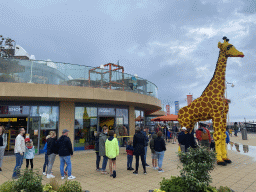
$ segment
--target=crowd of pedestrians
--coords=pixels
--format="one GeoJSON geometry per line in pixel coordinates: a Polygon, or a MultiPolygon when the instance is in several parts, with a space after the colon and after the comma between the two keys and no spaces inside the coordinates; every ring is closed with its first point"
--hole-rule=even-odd
{"type": "MultiPolygon", "coordinates": [[[[163,162],[166,149],[166,142],[170,142],[171,138],[174,145],[177,140],[181,150],[186,153],[189,147],[195,148],[199,145],[214,150],[214,141],[208,129],[201,124],[199,124],[199,128],[196,132],[196,137],[194,137],[194,132],[184,126],[180,130],[175,126],[169,128],[166,126],[162,128],[159,125],[154,132],[150,136],[148,128],[141,129],[140,127],[135,127],[135,133],[132,141],[131,139],[127,141],[126,149],[127,155],[127,170],[134,170],[133,174],[139,174],[139,162],[140,160],[143,168],[143,173],[147,174],[146,168],[150,167],[147,163],[147,148],[149,147],[151,154],[152,164],[152,168],[160,172],[164,172],[163,168],[163,162]],[[133,167],[133,157],[135,157],[135,167],[133,167]]],[[[43,165],[43,173],[48,179],[55,178],[52,171],[57,154],[60,161],[60,169],[61,179],[65,179],[66,175],[68,179],[75,179],[76,177],[72,175],[72,166],[71,159],[73,156],[73,149],[71,141],[68,136],[69,130],[64,129],[60,138],[57,139],[55,131],[50,131],[48,136],[46,138],[46,142],[44,147],[45,157],[45,161],[43,165]]],[[[103,126],[102,132],[95,135],[96,170],[102,174],[110,174],[111,177],[116,178],[117,174],[117,158],[119,154],[119,141],[114,137],[115,133],[113,130],[109,130],[107,126],[103,126]],[[109,162],[109,173],[106,171],[108,160],[109,162]],[[102,158],[102,165],[100,169],[101,156],[102,158]]],[[[24,139],[25,129],[20,127],[19,133],[15,140],[15,146],[14,151],[16,159],[16,164],[13,171],[13,179],[20,177],[20,169],[23,163],[23,159],[26,158],[26,167],[28,170],[30,164],[31,171],[32,169],[33,171],[35,151],[32,140],[28,138],[24,139]]],[[[2,171],[2,162],[7,142],[7,137],[3,126],[0,126],[0,171],[2,171]]],[[[229,143],[229,133],[227,128],[226,135],[226,143],[229,143]]]]}

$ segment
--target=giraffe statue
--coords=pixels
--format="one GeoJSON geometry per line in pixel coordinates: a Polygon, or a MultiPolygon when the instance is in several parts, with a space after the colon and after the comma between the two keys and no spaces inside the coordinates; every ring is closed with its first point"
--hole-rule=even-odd
{"type": "Polygon", "coordinates": [[[243,53],[238,51],[233,45],[228,43],[229,41],[228,37],[223,37],[224,43],[218,42],[219,56],[214,74],[211,80],[208,85],[205,89],[200,97],[194,100],[191,104],[180,109],[178,115],[178,120],[181,126],[188,128],[192,131],[195,123],[199,121],[203,121],[212,119],[213,123],[214,131],[213,137],[215,141],[216,156],[218,165],[225,165],[232,162],[227,156],[225,144],[226,133],[225,135],[226,127],[226,118],[229,108],[228,104],[229,100],[224,97],[225,89],[225,84],[226,64],[228,57],[244,57],[243,53]]]}

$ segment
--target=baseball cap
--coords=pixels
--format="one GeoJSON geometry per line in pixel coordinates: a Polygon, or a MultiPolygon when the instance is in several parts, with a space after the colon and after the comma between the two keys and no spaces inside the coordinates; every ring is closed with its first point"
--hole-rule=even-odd
{"type": "Polygon", "coordinates": [[[182,130],[187,130],[186,127],[182,127],[182,130]]]}
{"type": "Polygon", "coordinates": [[[63,129],[62,133],[66,133],[70,131],[66,129],[63,129]]]}

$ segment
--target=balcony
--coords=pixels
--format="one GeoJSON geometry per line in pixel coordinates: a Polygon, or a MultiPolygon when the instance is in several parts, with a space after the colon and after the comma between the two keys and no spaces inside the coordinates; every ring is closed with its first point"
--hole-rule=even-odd
{"type": "Polygon", "coordinates": [[[83,65],[70,64],[50,61],[27,60],[13,59],[5,59],[0,57],[0,82],[22,83],[47,84],[73,86],[87,87],[109,89],[115,90],[132,92],[147,95],[158,98],[157,86],[151,82],[141,78],[137,77],[136,78],[132,75],[116,71],[91,67],[83,65]]]}

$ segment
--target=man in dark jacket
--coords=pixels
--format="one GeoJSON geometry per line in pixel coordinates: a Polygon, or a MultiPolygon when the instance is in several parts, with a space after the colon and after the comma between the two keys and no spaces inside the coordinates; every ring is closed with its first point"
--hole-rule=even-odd
{"type": "Polygon", "coordinates": [[[72,171],[71,156],[73,156],[73,150],[71,141],[69,137],[68,136],[68,132],[70,132],[66,129],[65,128],[62,132],[62,136],[58,139],[57,144],[58,142],[58,152],[60,160],[60,165],[61,179],[63,179],[65,178],[64,171],[64,167],[65,163],[67,164],[68,176],[68,180],[77,178],[71,174],[72,171]]]}
{"type": "Polygon", "coordinates": [[[182,131],[180,134],[179,132],[178,141],[182,151],[185,152],[187,152],[187,150],[189,147],[196,148],[196,144],[195,142],[194,135],[191,134],[189,129],[187,129],[184,127],[182,127],[182,131]],[[182,146],[186,147],[185,148],[183,151],[182,146]]]}
{"type": "Polygon", "coordinates": [[[99,138],[99,156],[103,156],[102,170],[101,174],[109,174],[106,171],[107,161],[108,163],[108,157],[106,156],[105,149],[105,143],[107,139],[108,133],[108,128],[107,126],[103,126],[103,133],[100,133],[99,138]]]}
{"type": "Polygon", "coordinates": [[[146,138],[144,134],[141,132],[139,127],[136,127],[135,132],[136,132],[133,138],[134,155],[136,156],[136,170],[132,173],[137,174],[138,174],[139,161],[139,157],[141,157],[141,159],[144,171],[144,174],[146,174],[146,168],[144,155],[145,155],[146,138]]]}

